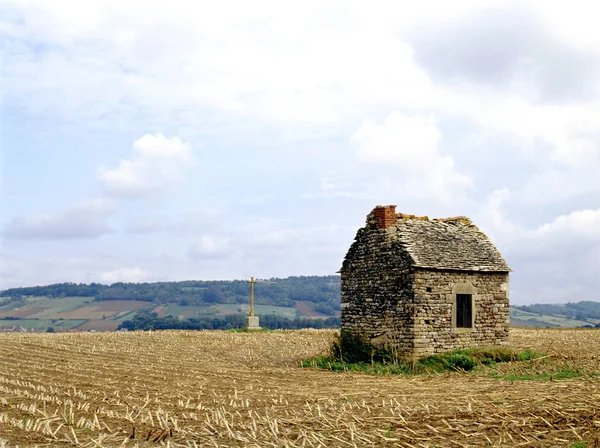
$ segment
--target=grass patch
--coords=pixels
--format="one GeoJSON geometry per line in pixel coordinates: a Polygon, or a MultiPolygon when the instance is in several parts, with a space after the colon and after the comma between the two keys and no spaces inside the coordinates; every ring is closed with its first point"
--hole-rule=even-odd
{"type": "Polygon", "coordinates": [[[527,361],[542,357],[544,354],[526,350],[518,350],[514,348],[502,346],[503,347],[479,347],[466,349],[462,349],[438,354],[430,355],[420,359],[418,363],[423,369],[435,372],[442,372],[448,370],[462,370],[467,371],[472,370],[478,366],[492,366],[498,363],[521,361],[527,361]]]}
{"type": "Polygon", "coordinates": [[[392,364],[386,364],[377,362],[371,363],[360,362],[352,363],[348,363],[343,361],[335,360],[330,357],[322,356],[301,361],[301,367],[306,368],[316,368],[341,372],[360,372],[375,375],[407,374],[412,373],[410,365],[402,363],[392,364]]]}
{"type": "Polygon", "coordinates": [[[574,442],[569,448],[585,448],[588,446],[586,442],[582,441],[576,441],[578,442],[574,442]]]}
{"type": "MultiPolygon", "coordinates": [[[[335,371],[351,371],[377,375],[384,374],[413,374],[453,372],[463,372],[470,371],[476,368],[494,367],[497,363],[528,361],[541,358],[544,354],[527,350],[520,350],[510,347],[481,347],[462,349],[426,356],[414,361],[406,361],[401,359],[397,351],[388,348],[372,346],[353,334],[343,332],[332,344],[329,356],[324,356],[303,360],[299,365],[304,368],[317,368],[335,371]]],[[[568,373],[564,371],[563,375],[552,374],[555,379],[567,378],[568,373]]],[[[497,373],[497,378],[503,378],[502,374],[497,373]]]]}
{"type": "Polygon", "coordinates": [[[121,322],[125,320],[132,319],[135,315],[137,312],[137,310],[130,310],[132,311],[127,311],[123,314],[114,316],[113,316],[108,319],[121,322]]]}
{"type": "Polygon", "coordinates": [[[517,373],[492,373],[490,376],[494,378],[512,381],[530,381],[535,380],[550,381],[581,377],[585,375],[584,373],[578,370],[574,370],[566,366],[560,370],[552,372],[517,373]]]}

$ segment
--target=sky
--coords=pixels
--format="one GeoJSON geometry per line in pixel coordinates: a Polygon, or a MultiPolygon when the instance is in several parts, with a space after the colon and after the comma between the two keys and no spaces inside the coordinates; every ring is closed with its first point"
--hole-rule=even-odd
{"type": "Polygon", "coordinates": [[[0,289],[63,282],[135,282],[256,278],[335,274],[359,227],[375,205],[396,204],[398,212],[435,217],[466,215],[490,237],[511,265],[511,302],[517,304],[599,300],[600,252],[600,30],[593,4],[587,1],[344,1],[171,1],[106,0],[66,1],[0,0],[1,77],[0,178],[0,289]]]}

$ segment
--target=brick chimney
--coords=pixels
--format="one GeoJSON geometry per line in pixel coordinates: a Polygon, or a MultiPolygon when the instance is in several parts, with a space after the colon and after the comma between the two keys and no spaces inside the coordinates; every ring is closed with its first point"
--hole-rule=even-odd
{"type": "Polygon", "coordinates": [[[376,219],[377,223],[377,228],[385,228],[396,225],[396,205],[378,206],[373,209],[372,213],[376,219]]]}

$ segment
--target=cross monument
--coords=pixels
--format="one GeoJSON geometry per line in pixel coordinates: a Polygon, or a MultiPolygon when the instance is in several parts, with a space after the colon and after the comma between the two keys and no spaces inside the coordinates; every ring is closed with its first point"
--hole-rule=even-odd
{"type": "Polygon", "coordinates": [[[254,284],[258,282],[251,276],[251,280],[247,282],[250,283],[250,304],[249,313],[247,317],[246,315],[245,322],[245,328],[251,330],[257,330],[262,328],[259,325],[259,317],[255,316],[254,305],[254,284]]]}

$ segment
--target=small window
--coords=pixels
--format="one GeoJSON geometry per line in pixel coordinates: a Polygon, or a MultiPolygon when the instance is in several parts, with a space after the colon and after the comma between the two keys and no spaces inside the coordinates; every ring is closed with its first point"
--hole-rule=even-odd
{"type": "Polygon", "coordinates": [[[472,294],[456,294],[456,328],[472,328],[472,294]]]}

